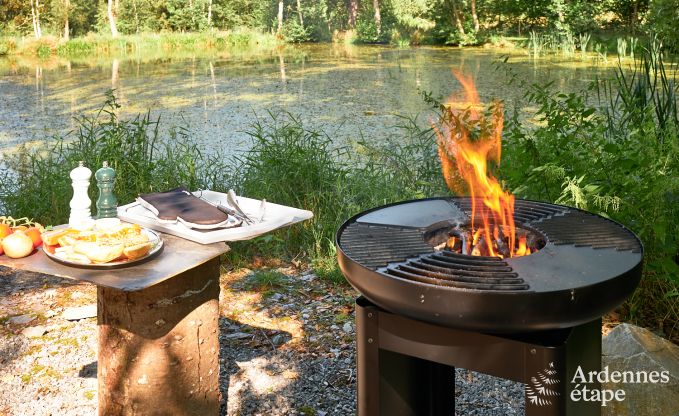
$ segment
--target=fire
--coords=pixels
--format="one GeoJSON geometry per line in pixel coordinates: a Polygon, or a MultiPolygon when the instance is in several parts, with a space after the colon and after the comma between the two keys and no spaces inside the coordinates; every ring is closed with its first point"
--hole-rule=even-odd
{"type": "Polygon", "coordinates": [[[499,165],[501,157],[501,138],[504,120],[502,103],[494,102],[487,113],[483,111],[476,88],[471,77],[454,70],[454,74],[463,87],[464,97],[454,98],[447,104],[440,122],[441,127],[433,126],[437,135],[438,153],[441,160],[443,173],[446,183],[451,191],[457,194],[468,194],[471,198],[471,245],[466,250],[473,255],[486,255],[496,257],[508,257],[529,255],[531,251],[526,242],[526,235],[520,236],[517,243],[516,228],[514,222],[514,197],[511,193],[504,191],[500,183],[489,171],[489,161],[499,165]]]}

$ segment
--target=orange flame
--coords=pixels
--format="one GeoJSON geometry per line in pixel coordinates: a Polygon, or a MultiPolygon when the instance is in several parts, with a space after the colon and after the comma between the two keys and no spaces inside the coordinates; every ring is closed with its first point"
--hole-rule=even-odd
{"type": "Polygon", "coordinates": [[[438,150],[446,183],[452,192],[459,194],[470,193],[472,206],[471,218],[475,245],[481,235],[484,239],[489,256],[503,257],[498,248],[502,234],[507,238],[508,252],[511,257],[529,254],[525,237],[519,242],[523,244],[516,250],[516,231],[514,221],[514,196],[503,190],[498,180],[489,171],[487,162],[492,161],[499,165],[501,156],[501,138],[504,120],[502,103],[494,102],[490,108],[490,116],[478,110],[482,107],[472,78],[454,70],[454,74],[463,87],[464,97],[450,99],[441,121],[441,129],[434,127],[437,136],[438,150]],[[464,110],[462,104],[467,106],[464,110]]]}

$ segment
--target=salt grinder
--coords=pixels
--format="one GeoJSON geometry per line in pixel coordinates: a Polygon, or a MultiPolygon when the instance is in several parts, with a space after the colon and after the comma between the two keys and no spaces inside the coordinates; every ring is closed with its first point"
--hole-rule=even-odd
{"type": "Polygon", "coordinates": [[[91,170],[84,166],[84,162],[80,160],[79,166],[70,172],[70,178],[72,179],[73,197],[70,203],[70,209],[69,226],[72,228],[81,228],[85,227],[92,222],[90,207],[91,201],[88,196],[88,191],[90,180],[92,174],[91,170]]]}
{"type": "Polygon", "coordinates": [[[97,218],[113,218],[117,217],[117,200],[113,193],[113,188],[116,175],[114,169],[108,166],[108,162],[104,160],[102,168],[101,168],[96,171],[95,176],[99,190],[99,195],[96,203],[97,213],[97,218]]]}

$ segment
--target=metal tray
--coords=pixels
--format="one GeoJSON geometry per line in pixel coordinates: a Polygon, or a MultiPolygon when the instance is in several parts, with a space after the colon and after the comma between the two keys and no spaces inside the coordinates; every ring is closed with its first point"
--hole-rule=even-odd
{"type": "Polygon", "coordinates": [[[146,234],[154,245],[146,256],[134,260],[114,261],[106,263],[96,263],[87,264],[69,261],[58,257],[51,253],[43,247],[41,247],[46,256],[52,260],[61,264],[73,267],[93,269],[108,269],[132,266],[149,260],[157,255],[162,251],[163,245],[163,239],[154,231],[142,226],[142,232],[146,234]]]}

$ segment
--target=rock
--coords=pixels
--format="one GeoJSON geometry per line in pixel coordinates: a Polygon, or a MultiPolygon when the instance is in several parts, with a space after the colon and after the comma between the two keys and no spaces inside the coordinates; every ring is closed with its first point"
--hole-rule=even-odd
{"type": "Polygon", "coordinates": [[[21,315],[12,317],[8,319],[7,323],[14,325],[21,325],[26,324],[34,320],[36,316],[34,316],[26,314],[25,315],[21,315]]]}
{"type": "Polygon", "coordinates": [[[86,305],[87,306],[74,307],[66,308],[60,316],[65,319],[70,321],[74,321],[87,318],[96,317],[97,315],[97,308],[96,304],[86,305]]]}
{"type": "Polygon", "coordinates": [[[351,333],[353,330],[353,328],[351,324],[352,323],[346,322],[343,326],[342,328],[344,332],[349,333],[351,333]]]}
{"type": "Polygon", "coordinates": [[[49,310],[45,312],[44,315],[47,318],[51,318],[57,315],[57,312],[53,310],[49,310]]]}
{"type": "Polygon", "coordinates": [[[270,300],[275,301],[279,301],[284,297],[283,295],[279,293],[275,293],[269,297],[270,300]]]}
{"type": "Polygon", "coordinates": [[[277,346],[283,345],[286,341],[286,336],[282,334],[276,334],[272,339],[272,343],[277,346]]]}
{"type": "Polygon", "coordinates": [[[312,281],[316,279],[316,275],[312,273],[311,273],[301,276],[300,275],[300,280],[307,282],[308,282],[312,281]]]}
{"type": "Polygon", "coordinates": [[[647,377],[654,372],[667,372],[667,382],[660,381],[655,383],[649,381],[630,383],[602,383],[602,389],[615,390],[622,389],[625,393],[625,401],[612,401],[602,408],[602,416],[641,416],[672,415],[679,414],[679,347],[645,329],[629,324],[621,324],[610,332],[602,341],[602,366],[604,370],[607,366],[609,374],[615,371],[626,372],[633,372],[635,376],[647,377]]]}
{"type": "Polygon", "coordinates": [[[29,338],[35,338],[43,336],[44,334],[48,332],[46,327],[41,325],[37,326],[34,326],[25,328],[21,331],[22,335],[23,335],[29,338]]]}

